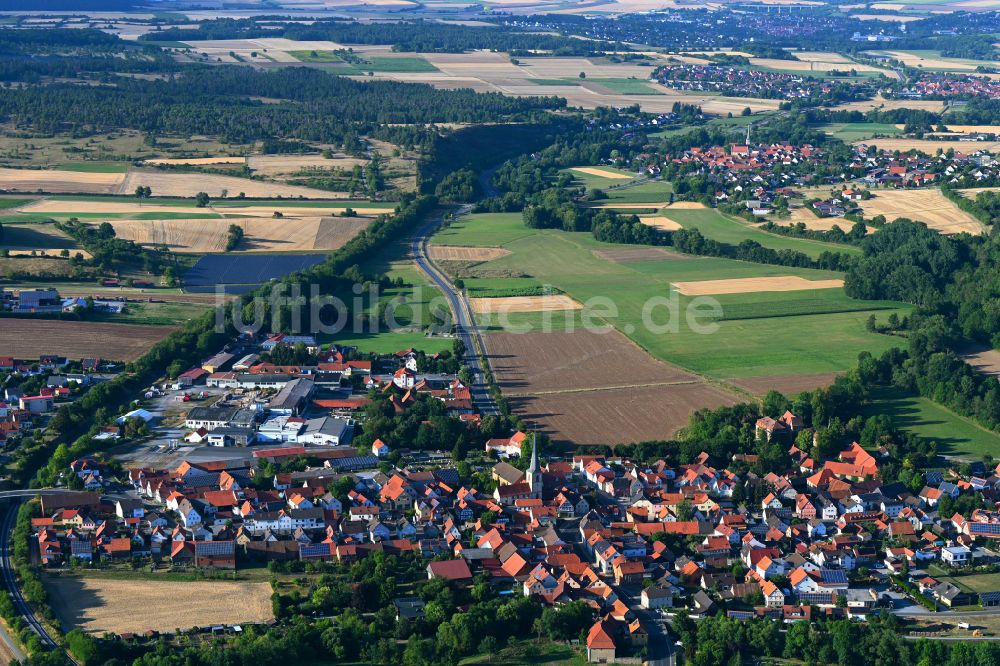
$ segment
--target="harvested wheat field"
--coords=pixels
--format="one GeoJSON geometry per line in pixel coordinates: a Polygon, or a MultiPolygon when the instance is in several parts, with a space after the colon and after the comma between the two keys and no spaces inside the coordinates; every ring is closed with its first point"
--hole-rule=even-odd
{"type": "Polygon", "coordinates": [[[490,364],[502,390],[519,416],[540,426],[556,440],[585,444],[621,443],[671,438],[685,424],[691,412],[702,407],[712,408],[737,403],[735,397],[687,372],[654,359],[617,331],[609,329],[604,333],[585,330],[566,332],[519,334],[509,333],[487,334],[484,338],[490,364]]]}
{"type": "Polygon", "coordinates": [[[775,277],[740,278],[683,282],[672,283],[673,287],[680,293],[687,296],[713,295],[768,292],[782,292],[843,287],[844,281],[839,279],[819,280],[810,280],[796,276],[779,276],[775,277]]]}
{"type": "Polygon", "coordinates": [[[217,625],[267,622],[273,618],[270,584],[260,582],[210,581],[160,581],[145,579],[141,581],[59,576],[44,579],[53,609],[62,622],[93,635],[130,633],[140,634],[149,630],[163,631],[217,625]]]}
{"type": "Polygon", "coordinates": [[[668,205],[664,208],[679,210],[688,210],[705,209],[706,207],[703,203],[691,201],[679,201],[668,205]]]}
{"type": "Polygon", "coordinates": [[[331,192],[312,188],[212,174],[194,173],[176,173],[156,171],[139,171],[133,170],[127,174],[121,192],[131,193],[139,186],[150,186],[155,196],[178,197],[193,197],[200,192],[205,192],[211,197],[222,197],[224,191],[230,196],[236,196],[242,192],[249,198],[277,198],[275,197],[321,199],[346,198],[348,194],[331,192]]]}
{"type": "Polygon", "coordinates": [[[112,194],[118,192],[126,177],[124,173],[83,172],[59,170],[41,170],[0,168],[0,191],[33,192],[40,191],[54,193],[112,194]]]}
{"type": "Polygon", "coordinates": [[[481,314],[494,314],[532,312],[546,312],[565,311],[582,309],[582,304],[565,295],[544,295],[540,296],[529,296],[486,298],[470,298],[469,303],[474,313],[481,314]]]}
{"type": "MultiPolygon", "coordinates": [[[[18,210],[23,213],[46,214],[58,217],[85,214],[143,215],[150,218],[155,214],[162,214],[166,217],[175,217],[180,214],[202,215],[206,213],[213,213],[234,218],[244,218],[255,217],[272,218],[275,212],[281,213],[284,220],[304,217],[318,217],[339,215],[345,212],[353,202],[346,202],[320,206],[298,206],[286,204],[280,201],[245,206],[227,205],[212,205],[204,208],[158,204],[153,199],[151,203],[143,203],[123,201],[92,201],[41,199],[18,210]]],[[[368,207],[356,209],[355,213],[362,217],[394,212],[395,206],[386,205],[382,207],[368,207]]],[[[229,200],[225,203],[235,203],[229,200]]]]}
{"type": "Polygon", "coordinates": [[[799,204],[794,204],[789,207],[789,218],[773,218],[774,225],[793,226],[801,222],[810,230],[819,231],[830,231],[835,225],[845,232],[850,231],[854,223],[841,217],[818,217],[803,205],[799,204]]]}
{"type": "Polygon", "coordinates": [[[585,174],[604,178],[613,179],[629,180],[633,178],[633,176],[627,174],[623,174],[613,171],[601,168],[587,167],[573,167],[569,170],[585,174]]]}
{"type": "Polygon", "coordinates": [[[247,163],[247,157],[227,156],[219,156],[217,157],[193,158],[171,158],[149,159],[143,160],[144,164],[157,165],[242,165],[247,163]]]}
{"type": "Polygon", "coordinates": [[[226,250],[229,226],[234,224],[243,228],[244,236],[236,250],[255,252],[334,250],[340,248],[371,224],[371,218],[337,217],[302,217],[277,219],[255,218],[142,220],[110,220],[118,237],[145,245],[165,246],[177,253],[201,253],[222,252],[226,250]]]}
{"type": "Polygon", "coordinates": [[[876,146],[880,149],[892,151],[904,151],[917,150],[931,156],[935,155],[939,150],[944,151],[951,149],[959,153],[969,153],[981,150],[996,151],[1000,146],[1000,141],[980,141],[940,140],[905,138],[881,138],[853,143],[857,145],[863,143],[876,146]]]}
{"type": "Polygon", "coordinates": [[[436,245],[429,245],[428,250],[431,260],[450,261],[483,262],[500,258],[510,254],[509,250],[502,248],[468,247],[436,245]]]}
{"type": "Polygon", "coordinates": [[[168,326],[154,326],[29,319],[5,319],[0,327],[0,354],[22,359],[36,359],[42,354],[56,354],[74,360],[90,357],[97,357],[117,361],[133,361],[147,353],[150,347],[167,336],[175,329],[168,326]]]}
{"type": "Polygon", "coordinates": [[[938,188],[933,189],[877,190],[871,199],[859,202],[867,219],[882,214],[890,222],[897,218],[903,217],[922,222],[932,229],[944,234],[962,233],[979,234],[983,233],[983,225],[976,218],[962,211],[942,194],[938,188]]]}
{"type": "MultiPolygon", "coordinates": [[[[874,109],[885,110],[909,109],[924,110],[939,114],[945,109],[945,102],[940,100],[923,100],[887,99],[878,94],[874,99],[846,103],[834,107],[839,110],[861,111],[866,112],[874,109]]],[[[881,145],[881,139],[878,144],[881,145]]]]}
{"type": "Polygon", "coordinates": [[[362,158],[351,157],[341,154],[337,154],[328,159],[318,154],[310,155],[265,155],[248,157],[247,163],[255,175],[259,175],[271,177],[278,176],[286,176],[303,169],[314,168],[330,169],[339,168],[350,170],[354,165],[365,165],[368,161],[362,158]]]}
{"type": "MultiPolygon", "coordinates": [[[[996,125],[971,125],[951,124],[949,123],[944,125],[951,133],[973,133],[1000,134],[1000,126],[996,125]]],[[[896,124],[895,126],[901,130],[905,128],[905,124],[896,124]]],[[[976,143],[969,144],[969,142],[964,142],[974,147],[976,143]]],[[[941,133],[940,134],[945,135],[948,133],[941,133]]]]}
{"type": "Polygon", "coordinates": [[[672,231],[683,228],[680,224],[669,218],[662,216],[640,216],[639,219],[642,224],[654,227],[661,230],[672,231]]]}

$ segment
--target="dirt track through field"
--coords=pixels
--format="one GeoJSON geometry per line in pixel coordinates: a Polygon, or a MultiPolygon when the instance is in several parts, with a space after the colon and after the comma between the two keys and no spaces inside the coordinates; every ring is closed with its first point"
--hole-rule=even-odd
{"type": "Polygon", "coordinates": [[[80,577],[46,577],[45,584],[49,591],[53,609],[62,621],[93,635],[100,635],[106,632],[141,634],[149,630],[166,631],[196,627],[266,622],[273,619],[270,584],[264,583],[225,581],[156,581],[149,578],[126,580],[80,577]]]}
{"type": "Polygon", "coordinates": [[[147,353],[149,348],[172,332],[175,327],[27,319],[5,319],[0,322],[0,355],[11,356],[20,359],[37,359],[41,354],[56,354],[74,360],[91,357],[119,361],[133,361],[147,353]]]}
{"type": "Polygon", "coordinates": [[[688,296],[733,294],[765,292],[782,292],[832,288],[843,288],[844,281],[839,279],[821,280],[809,280],[796,276],[777,276],[773,277],[741,278],[682,282],[671,283],[673,287],[682,294],[688,296]]]}
{"type": "Polygon", "coordinates": [[[685,425],[691,412],[699,408],[736,404],[736,397],[690,373],[654,359],[620,333],[610,329],[605,333],[583,330],[564,332],[519,334],[503,333],[485,335],[485,342],[490,362],[502,390],[519,416],[540,426],[555,439],[584,445],[643,441],[669,438],[685,425]]]}

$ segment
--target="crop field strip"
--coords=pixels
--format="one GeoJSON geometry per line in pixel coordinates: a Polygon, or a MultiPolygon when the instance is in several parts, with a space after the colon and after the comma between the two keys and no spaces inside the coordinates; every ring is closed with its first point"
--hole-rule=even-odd
{"type": "MultiPolygon", "coordinates": [[[[727,384],[739,393],[759,393],[764,382],[793,392],[828,384],[836,375],[854,366],[858,352],[865,350],[877,354],[900,343],[895,338],[866,331],[865,322],[870,314],[886,317],[893,312],[905,314],[909,308],[895,302],[850,300],[839,287],[786,292],[753,292],[714,296],[722,308],[721,317],[706,317],[701,320],[718,326],[714,334],[701,335],[681,326],[679,331],[662,334],[644,329],[640,314],[647,299],[669,295],[672,283],[719,279],[804,277],[805,283],[843,279],[839,273],[682,255],[665,248],[606,244],[595,241],[590,234],[526,229],[518,214],[482,214],[460,219],[441,232],[455,245],[502,247],[511,254],[475,265],[473,272],[488,277],[467,277],[466,289],[501,289],[506,280],[519,290],[547,284],[588,307],[588,299],[598,296],[612,299],[618,316],[604,319],[648,352],[647,364],[660,359],[698,375],[727,384]],[[499,277],[528,274],[532,277],[499,277]]],[[[505,392],[515,395],[519,415],[543,417],[547,409],[554,410],[547,423],[565,436],[596,441],[596,434],[573,431],[573,418],[558,416],[584,398],[562,393],[569,384],[553,388],[533,378],[529,396],[516,376],[508,373],[505,392]],[[541,407],[536,401],[544,399],[549,403],[541,407]]],[[[555,333],[587,334],[580,330],[584,312],[513,313],[507,318],[509,325],[539,331],[547,321],[555,333]]],[[[479,316],[489,339],[506,337],[496,317],[479,316]]],[[[536,373],[559,369],[559,363],[540,357],[529,361],[537,365],[536,373]]],[[[662,386],[655,388],[667,400],[671,392],[686,395],[694,389],[662,386]]],[[[616,419],[605,426],[601,435],[610,442],[621,423],[616,419]]],[[[519,355],[515,341],[498,353],[502,357],[519,355]]],[[[599,390],[586,397],[590,408],[597,408],[599,390]]],[[[681,314],[692,297],[678,295],[681,314]]],[[[511,338],[534,341],[533,336],[509,334],[511,338]]],[[[514,358],[500,363],[524,363],[514,358]]],[[[589,386],[575,378],[573,385],[589,386]]],[[[582,358],[577,361],[585,366],[590,359],[582,358]]],[[[504,368],[493,366],[499,377],[504,368]]]]}
{"type": "Polygon", "coordinates": [[[148,352],[149,348],[170,334],[175,328],[171,326],[157,326],[34,319],[2,318],[0,322],[0,348],[7,354],[19,358],[36,358],[41,354],[57,354],[75,360],[88,357],[105,358],[111,360],[134,361],[148,352]]]}

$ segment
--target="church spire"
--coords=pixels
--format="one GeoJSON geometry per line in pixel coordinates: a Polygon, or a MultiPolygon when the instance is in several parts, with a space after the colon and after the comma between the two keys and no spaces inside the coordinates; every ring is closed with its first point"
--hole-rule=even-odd
{"type": "Polygon", "coordinates": [[[530,489],[536,498],[541,498],[542,487],[543,483],[542,478],[542,474],[538,467],[538,459],[537,455],[538,451],[536,433],[532,433],[532,455],[531,460],[526,472],[527,480],[530,489]]]}

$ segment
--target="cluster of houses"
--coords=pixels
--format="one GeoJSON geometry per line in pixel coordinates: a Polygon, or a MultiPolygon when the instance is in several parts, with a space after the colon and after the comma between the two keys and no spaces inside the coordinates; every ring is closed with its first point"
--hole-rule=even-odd
{"type": "MultiPolygon", "coordinates": [[[[985,545],[1000,537],[1000,512],[982,510],[942,518],[937,509],[944,497],[1000,488],[1000,471],[974,465],[969,479],[954,473],[928,472],[921,492],[880,481],[879,470],[890,450],[868,451],[855,442],[832,460],[818,460],[795,445],[804,423],[789,411],[778,418],[762,417],[755,423],[757,438],[787,446],[791,469],[754,475],[755,454],[735,455],[731,468],[717,467],[706,452],[676,467],[661,460],[646,465],[617,456],[583,455],[541,464],[533,440],[522,432],[485,442],[485,451],[501,458],[492,468],[493,489],[476,488],[453,468],[415,469],[405,465],[379,469],[374,449],[389,449],[379,440],[368,457],[345,445],[315,449],[286,445],[254,451],[250,462],[182,462],[175,470],[133,469],[128,473],[135,499],[111,499],[94,492],[43,497],[43,515],[34,521],[40,564],[58,565],[71,558],[87,561],[151,556],[181,566],[235,568],[241,560],[354,561],[375,552],[410,553],[427,557],[426,576],[467,584],[477,575],[550,606],[580,600],[593,609],[595,620],[585,639],[590,662],[634,661],[650,640],[650,623],[671,608],[685,608],[695,618],[721,612],[738,619],[762,617],[784,622],[808,621],[817,615],[863,619],[884,602],[881,591],[889,575],[911,576],[922,592],[948,606],[977,602],[947,580],[935,580],[920,571],[927,563],[959,568],[995,557],[985,545]],[[267,491],[254,482],[263,461],[277,462],[305,455],[322,463],[300,471],[275,473],[267,491]]],[[[98,461],[75,460],[69,469],[92,487],[106,474],[98,461]]],[[[400,599],[399,613],[420,614],[420,608],[400,599]]],[[[985,605],[1000,603],[1000,594],[982,594],[977,601],[985,605]]]]}
{"type": "Polygon", "coordinates": [[[40,419],[55,409],[59,401],[70,399],[75,386],[87,386],[106,377],[97,374],[104,366],[102,359],[90,358],[81,360],[80,372],[67,372],[68,359],[54,355],[43,355],[37,360],[16,359],[8,356],[0,356],[0,374],[8,373],[23,377],[46,376],[43,385],[35,392],[28,394],[17,385],[10,385],[0,390],[0,445],[13,441],[36,426],[41,425],[40,419]]]}
{"type": "Polygon", "coordinates": [[[416,353],[413,349],[404,350],[375,361],[346,359],[344,349],[321,350],[310,336],[281,336],[269,338],[259,345],[259,351],[268,352],[280,344],[304,344],[318,356],[314,365],[279,365],[262,361],[257,349],[248,353],[223,351],[180,374],[174,387],[181,390],[203,386],[228,390],[221,399],[208,406],[194,406],[188,410],[184,422],[186,442],[216,446],[245,446],[257,443],[269,445],[286,444],[335,446],[349,444],[352,440],[357,413],[370,402],[366,392],[374,389],[387,395],[396,413],[403,413],[423,393],[445,402],[448,414],[470,421],[478,420],[470,390],[454,375],[419,372],[416,353]]]}
{"type": "Polygon", "coordinates": [[[980,97],[995,99],[1000,96],[1000,83],[991,77],[966,74],[923,72],[917,78],[898,88],[885,91],[885,96],[906,99],[934,99],[980,97]]]}
{"type": "Polygon", "coordinates": [[[848,90],[845,100],[870,98],[875,92],[870,82],[860,78],[857,82],[844,83],[805,75],[774,72],[721,65],[705,65],[681,64],[660,67],[654,72],[652,79],[670,88],[677,90],[720,93],[724,96],[792,100],[829,98],[835,89],[848,90]]]}

